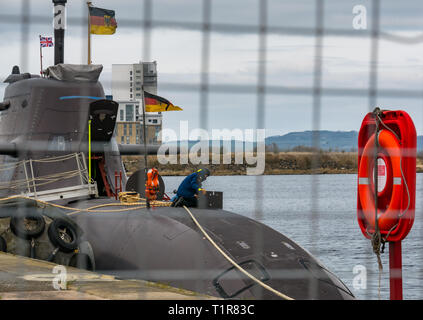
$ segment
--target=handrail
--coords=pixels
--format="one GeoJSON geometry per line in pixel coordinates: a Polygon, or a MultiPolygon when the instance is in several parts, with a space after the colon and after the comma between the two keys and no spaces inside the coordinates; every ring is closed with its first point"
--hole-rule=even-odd
{"type": "MultiPolygon", "coordinates": [[[[10,171],[12,176],[22,165],[22,170],[24,175],[23,179],[14,179],[0,182],[0,190],[15,190],[22,193],[31,194],[36,198],[40,187],[56,182],[77,177],[79,177],[81,187],[86,189],[85,187],[90,184],[88,177],[87,166],[84,155],[81,151],[80,153],[75,153],[40,159],[26,159],[13,163],[8,163],[0,165],[0,171],[10,171]],[[40,176],[36,176],[34,172],[34,165],[38,163],[50,164],[56,162],[61,162],[73,159],[76,161],[76,169],[66,171],[52,172],[46,175],[40,176]]],[[[89,192],[96,192],[96,187],[92,188],[88,188],[89,192]]],[[[62,190],[63,186],[60,188],[56,188],[51,190],[53,193],[55,189],[62,190]]]]}

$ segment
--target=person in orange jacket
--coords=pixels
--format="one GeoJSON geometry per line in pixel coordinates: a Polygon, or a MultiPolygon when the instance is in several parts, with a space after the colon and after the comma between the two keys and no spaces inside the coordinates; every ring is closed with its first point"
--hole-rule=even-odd
{"type": "Polygon", "coordinates": [[[160,189],[158,177],[159,176],[157,168],[154,167],[148,171],[147,174],[147,179],[146,188],[145,193],[146,191],[146,197],[150,200],[156,200],[157,196],[157,192],[158,193],[160,189]]]}

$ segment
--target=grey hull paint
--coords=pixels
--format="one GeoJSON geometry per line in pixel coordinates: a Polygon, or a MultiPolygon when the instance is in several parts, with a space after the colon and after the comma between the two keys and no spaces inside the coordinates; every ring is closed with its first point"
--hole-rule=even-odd
{"type": "MultiPolygon", "coordinates": [[[[35,159],[75,152],[82,150],[87,150],[89,109],[92,102],[97,100],[89,98],[104,98],[103,86],[98,82],[79,82],[61,81],[43,78],[31,78],[9,84],[5,91],[4,101],[10,101],[10,107],[6,110],[0,111],[0,144],[18,147],[17,158],[9,155],[0,155],[0,163],[15,163],[24,159],[35,159]],[[66,146],[64,151],[49,151],[52,147],[52,138],[59,136],[66,138],[66,146]],[[63,97],[83,97],[75,99],[63,99],[63,97]]],[[[97,149],[105,155],[107,172],[112,190],[115,191],[115,172],[123,171],[122,183],[125,187],[127,178],[123,166],[116,141],[113,137],[109,142],[97,144],[97,149]]],[[[35,175],[40,176],[77,169],[68,167],[69,163],[63,164],[57,163],[51,166],[38,166],[34,167],[35,175]]],[[[11,180],[25,179],[24,171],[18,169],[14,172],[0,172],[0,182],[6,183],[11,180]]],[[[60,182],[49,184],[46,188],[53,189],[78,184],[77,178],[72,181],[60,182]]],[[[16,190],[3,190],[0,196],[5,196],[9,193],[16,194],[16,190]]],[[[84,151],[87,159],[87,152],[84,151]]],[[[39,190],[43,190],[42,186],[39,190]]]]}

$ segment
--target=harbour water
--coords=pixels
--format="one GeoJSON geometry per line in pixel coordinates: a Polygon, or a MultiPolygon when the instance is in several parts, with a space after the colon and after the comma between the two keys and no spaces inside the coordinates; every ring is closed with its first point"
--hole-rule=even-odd
{"type": "MultiPolygon", "coordinates": [[[[356,217],[357,195],[357,175],[350,174],[346,175],[337,175],[298,175],[250,176],[210,176],[204,184],[205,189],[224,192],[223,209],[256,219],[289,237],[310,252],[322,263],[342,280],[358,299],[379,299],[379,271],[376,257],[372,250],[370,241],[363,236],[359,228],[356,217]]],[[[422,216],[423,202],[421,195],[423,191],[423,174],[417,174],[416,217],[411,231],[402,244],[403,256],[403,285],[404,299],[423,299],[423,243],[419,240],[423,238],[422,216]]],[[[389,247],[387,243],[384,253],[381,255],[383,266],[380,284],[380,299],[389,299],[389,247]]],[[[168,194],[177,187],[184,177],[164,177],[168,194]]]]}

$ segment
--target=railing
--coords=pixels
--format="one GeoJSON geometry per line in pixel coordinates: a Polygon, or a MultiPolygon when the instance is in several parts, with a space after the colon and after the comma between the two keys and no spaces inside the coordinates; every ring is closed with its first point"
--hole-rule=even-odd
{"type": "Polygon", "coordinates": [[[3,178],[3,182],[0,182],[0,190],[10,195],[20,194],[37,199],[48,201],[93,195],[97,196],[98,192],[96,182],[90,184],[84,152],[60,156],[41,159],[32,159],[24,160],[14,163],[10,163],[0,166],[0,172],[3,178]],[[38,175],[36,168],[40,169],[42,165],[48,166],[49,170],[48,174],[38,175]],[[64,165],[72,170],[64,171],[60,170],[64,165]],[[54,170],[55,164],[60,163],[58,170],[54,170]],[[22,178],[12,178],[20,175],[22,178]],[[77,178],[77,184],[73,178],[77,178]]]}

